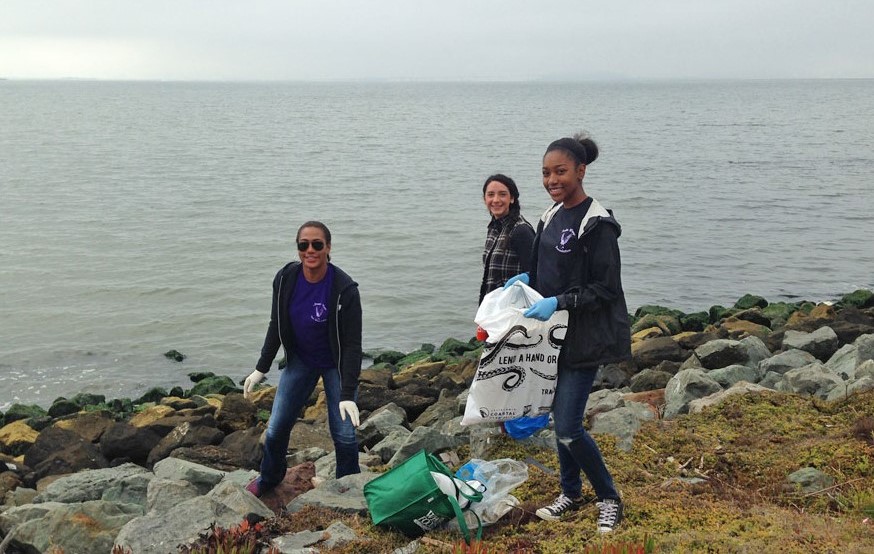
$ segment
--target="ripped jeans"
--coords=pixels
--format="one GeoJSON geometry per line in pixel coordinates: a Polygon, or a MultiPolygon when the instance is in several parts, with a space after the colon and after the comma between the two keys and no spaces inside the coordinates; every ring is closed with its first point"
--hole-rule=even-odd
{"type": "Polygon", "coordinates": [[[580,497],[582,493],[581,471],[585,473],[599,500],[610,499],[620,499],[612,478],[596,443],[583,427],[583,421],[587,402],[597,371],[593,370],[569,370],[559,364],[557,383],[552,409],[560,468],[560,482],[562,492],[567,496],[575,499],[580,497]]]}

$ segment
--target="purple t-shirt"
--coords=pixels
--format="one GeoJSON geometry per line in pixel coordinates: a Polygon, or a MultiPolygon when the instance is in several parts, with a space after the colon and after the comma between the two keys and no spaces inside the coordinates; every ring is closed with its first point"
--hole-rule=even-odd
{"type": "Polygon", "coordinates": [[[329,341],[328,318],[329,302],[334,272],[332,266],[328,265],[327,274],[318,283],[310,283],[305,279],[303,269],[299,273],[294,291],[288,307],[296,347],[295,352],[308,367],[315,369],[322,369],[335,367],[329,341]]]}

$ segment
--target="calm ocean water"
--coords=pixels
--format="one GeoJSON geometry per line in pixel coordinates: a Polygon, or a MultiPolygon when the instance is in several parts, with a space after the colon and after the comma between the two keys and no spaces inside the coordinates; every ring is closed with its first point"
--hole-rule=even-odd
{"type": "Polygon", "coordinates": [[[550,202],[539,180],[541,154],[550,141],[585,127],[601,145],[603,155],[587,172],[586,191],[613,209],[622,226],[623,278],[630,309],[651,302],[691,311],[731,303],[748,291],[775,301],[793,298],[828,300],[860,287],[874,288],[874,80],[834,81],[475,84],[263,84],[123,82],[0,82],[0,411],[16,401],[47,405],[56,397],[84,391],[132,397],[152,386],[187,385],[187,372],[208,370],[243,378],[256,361],[269,314],[271,279],[278,268],[296,255],[292,244],[297,225],[308,219],[322,219],[334,232],[332,259],[359,281],[365,312],[365,347],[410,350],[424,343],[472,336],[487,214],[481,203],[482,179],[497,170],[512,175],[520,186],[523,212],[532,222],[550,202]],[[173,347],[189,357],[179,365],[162,354],[173,347]]]}

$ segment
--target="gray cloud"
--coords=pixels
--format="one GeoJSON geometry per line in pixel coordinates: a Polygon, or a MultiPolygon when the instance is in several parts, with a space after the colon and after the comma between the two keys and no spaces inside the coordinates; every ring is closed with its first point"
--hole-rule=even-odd
{"type": "Polygon", "coordinates": [[[0,3],[0,76],[28,78],[79,77],[137,79],[254,80],[333,79],[489,79],[500,80],[601,78],[606,76],[632,78],[697,78],[874,77],[874,41],[865,27],[874,19],[874,3],[867,0],[840,0],[830,3],[808,0],[710,0],[705,2],[688,0],[616,0],[612,2],[558,0],[546,3],[517,0],[418,1],[412,0],[322,0],[207,1],[63,0],[56,1],[8,0],[0,3]]]}

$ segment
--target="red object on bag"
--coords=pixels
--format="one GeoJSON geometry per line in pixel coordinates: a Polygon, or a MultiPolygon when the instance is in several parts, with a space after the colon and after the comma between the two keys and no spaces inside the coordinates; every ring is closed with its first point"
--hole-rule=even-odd
{"type": "Polygon", "coordinates": [[[476,339],[479,341],[484,341],[488,338],[488,334],[483,328],[478,326],[477,328],[476,335],[476,339]]]}

